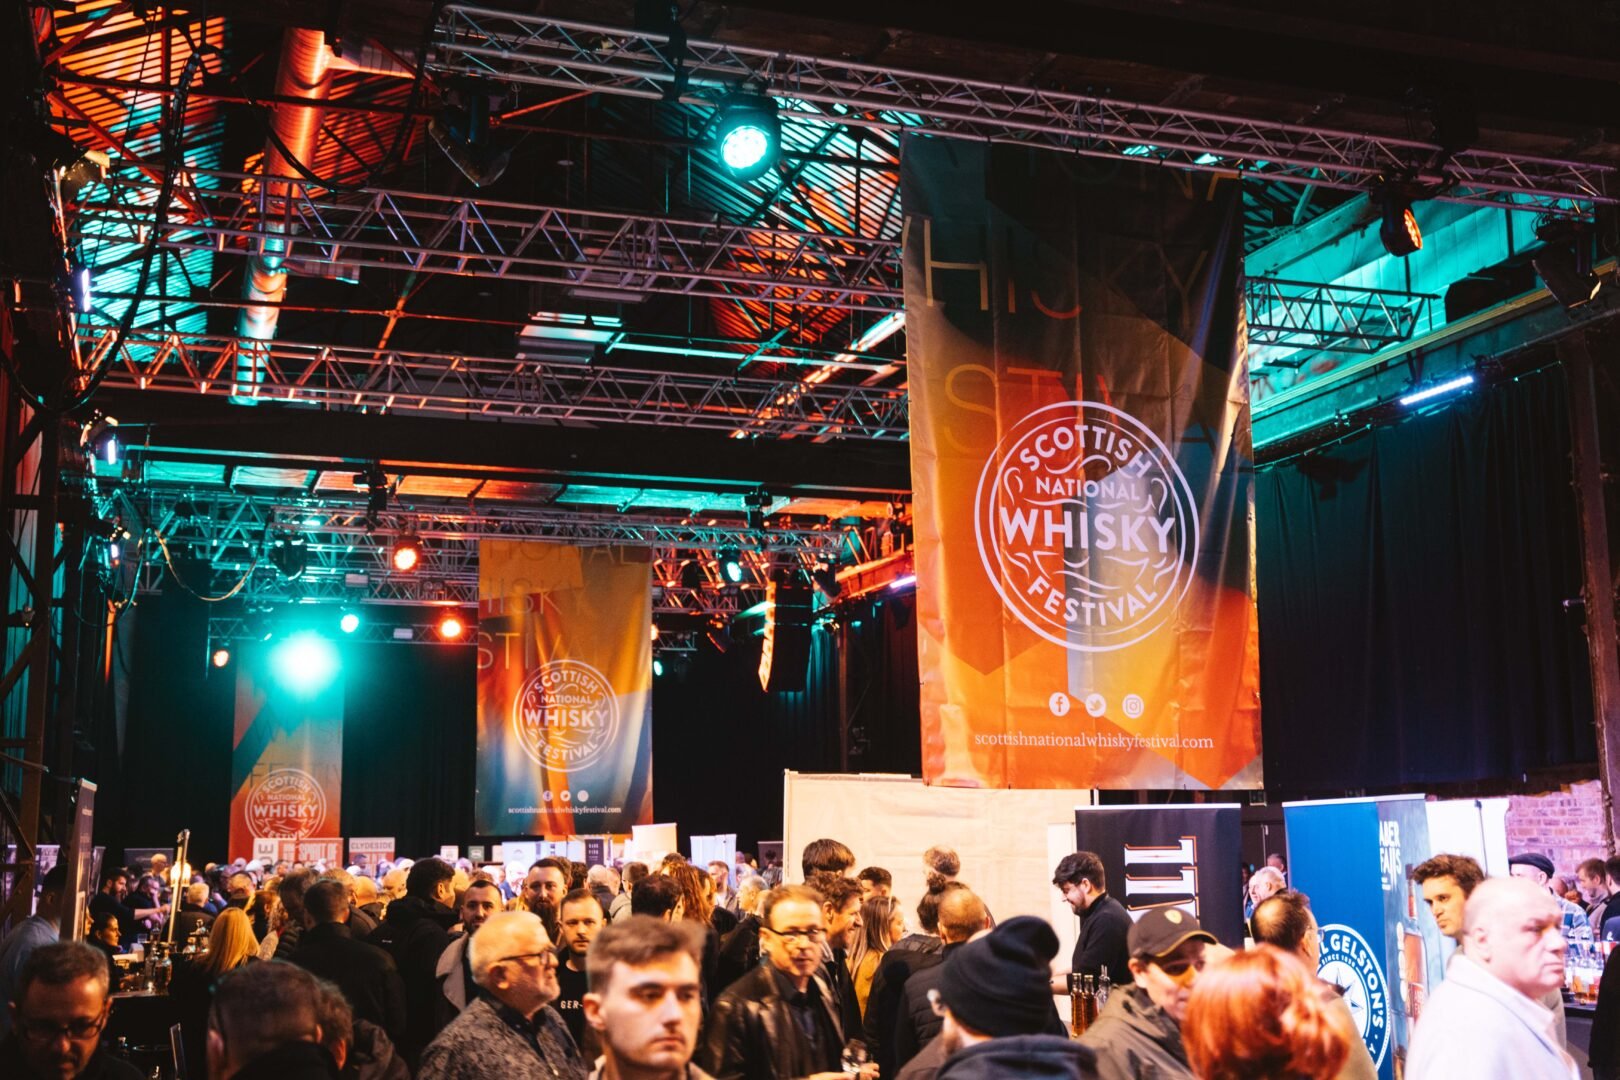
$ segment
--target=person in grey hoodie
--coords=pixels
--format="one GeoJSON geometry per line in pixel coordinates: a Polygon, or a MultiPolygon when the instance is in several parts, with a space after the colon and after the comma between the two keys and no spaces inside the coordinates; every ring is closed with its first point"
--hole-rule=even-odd
{"type": "Polygon", "coordinates": [[[1174,908],[1151,910],[1132,926],[1127,940],[1128,964],[1135,984],[1114,989],[1103,1012],[1082,1037],[1081,1044],[1095,1051],[1097,1075],[1103,1080],[1194,1080],[1183,1045],[1180,1028],[1194,984],[1207,961],[1206,952],[1210,946],[1221,948],[1214,935],[1202,929],[1196,917],[1174,908]]]}

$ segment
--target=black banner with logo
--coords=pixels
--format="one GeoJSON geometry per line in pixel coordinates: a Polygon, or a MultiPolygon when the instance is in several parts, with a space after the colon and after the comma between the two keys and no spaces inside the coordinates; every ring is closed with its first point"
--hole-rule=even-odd
{"type": "Polygon", "coordinates": [[[1235,804],[1191,804],[1162,806],[1097,806],[1076,808],[1077,848],[1096,853],[1104,864],[1107,889],[1136,920],[1154,908],[1177,908],[1197,917],[1203,927],[1228,946],[1241,947],[1244,935],[1242,886],[1239,871],[1241,851],[1240,808],[1235,804]]]}

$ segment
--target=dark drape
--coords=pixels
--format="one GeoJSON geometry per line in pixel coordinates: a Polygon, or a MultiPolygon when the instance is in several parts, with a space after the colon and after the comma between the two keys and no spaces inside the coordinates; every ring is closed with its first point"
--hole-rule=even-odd
{"type": "MultiPolygon", "coordinates": [[[[724,656],[706,649],[654,680],[654,818],[679,823],[682,835],[736,832],[744,845],[781,836],[782,770],[837,771],[846,752],[850,770],[917,773],[920,763],[914,598],[907,592],[859,604],[845,617],[845,690],[841,692],[836,630],[815,630],[805,691],[765,695],[758,682],[759,639],[741,634],[724,656]],[[839,730],[840,693],[850,701],[850,727],[842,741],[839,730]]],[[[472,841],[476,653],[467,647],[340,643],[345,671],[342,814],[344,836],[394,836],[402,853],[421,854],[472,841]]],[[[97,837],[116,857],[124,846],[167,845],[182,826],[193,829],[193,864],[220,859],[226,851],[235,667],[216,672],[206,664],[206,606],[181,593],[143,599],[127,667],[131,696],[123,768],[107,771],[113,796],[98,803],[97,837]]]]}
{"type": "Polygon", "coordinates": [[[1532,770],[1595,760],[1590,681],[1579,613],[1563,603],[1581,593],[1580,543],[1571,484],[1568,422],[1562,373],[1556,367],[1474,392],[1440,410],[1262,471],[1256,488],[1265,760],[1268,789],[1280,794],[1317,794],[1520,776],[1532,770]]]}

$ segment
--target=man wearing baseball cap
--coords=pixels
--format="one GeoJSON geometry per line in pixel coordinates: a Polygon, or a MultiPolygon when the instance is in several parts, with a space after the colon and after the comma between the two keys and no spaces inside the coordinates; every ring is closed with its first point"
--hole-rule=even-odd
{"type": "Polygon", "coordinates": [[[1575,931],[1590,925],[1586,912],[1578,905],[1553,891],[1549,883],[1557,871],[1550,858],[1538,852],[1525,852],[1509,857],[1509,872],[1511,876],[1525,879],[1548,890],[1558,903],[1562,918],[1562,926],[1565,932],[1575,931]]]}
{"type": "Polygon", "coordinates": [[[1196,917],[1174,907],[1150,910],[1130,930],[1127,943],[1134,985],[1115,988],[1102,1014],[1081,1039],[1081,1044],[1095,1050],[1097,1075],[1103,1080],[1130,1080],[1147,1074],[1163,1080],[1194,1080],[1180,1034],[1191,991],[1207,960],[1206,950],[1222,948],[1215,937],[1201,927],[1196,917]]]}
{"type": "Polygon", "coordinates": [[[977,1080],[1013,1076],[1035,1080],[1094,1080],[1093,1052],[1067,1038],[1048,986],[1050,965],[1060,946],[1051,925],[1034,916],[1017,916],[961,946],[945,961],[938,988],[930,993],[930,1001],[943,1022],[939,1036],[903,1069],[896,1080],[977,1080]]]}

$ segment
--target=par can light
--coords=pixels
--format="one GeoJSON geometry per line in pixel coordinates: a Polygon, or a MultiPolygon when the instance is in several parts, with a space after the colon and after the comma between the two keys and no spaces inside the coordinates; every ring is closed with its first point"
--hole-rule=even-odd
{"type": "Polygon", "coordinates": [[[719,103],[715,121],[715,142],[721,162],[733,178],[744,181],[755,179],[773,167],[780,155],[780,124],[775,103],[770,97],[739,92],[729,95],[719,103]]]}

